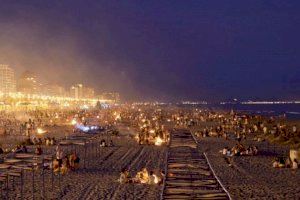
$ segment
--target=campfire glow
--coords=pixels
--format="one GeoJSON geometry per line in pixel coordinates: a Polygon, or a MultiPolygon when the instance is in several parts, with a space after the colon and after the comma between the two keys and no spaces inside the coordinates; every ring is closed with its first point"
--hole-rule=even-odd
{"type": "Polygon", "coordinates": [[[74,118],[71,122],[72,126],[73,125],[77,124],[77,122],[74,118]]]}
{"type": "Polygon", "coordinates": [[[37,134],[42,134],[46,132],[46,131],[40,128],[37,128],[37,134]]]}
{"type": "Polygon", "coordinates": [[[153,177],[154,175],[154,183],[157,184],[159,183],[159,181],[158,177],[154,174],[153,177]]]}
{"type": "Polygon", "coordinates": [[[116,115],[115,120],[121,120],[121,116],[120,115],[116,115]]]}
{"type": "Polygon", "coordinates": [[[157,146],[161,146],[163,142],[163,140],[159,137],[158,136],[155,140],[155,145],[157,146]]]}
{"type": "Polygon", "coordinates": [[[139,141],[139,136],[138,135],[134,135],[136,136],[134,137],[136,141],[139,141]]]}

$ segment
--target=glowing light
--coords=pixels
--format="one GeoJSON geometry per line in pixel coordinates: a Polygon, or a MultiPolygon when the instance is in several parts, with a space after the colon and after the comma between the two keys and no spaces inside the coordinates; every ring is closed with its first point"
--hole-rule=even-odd
{"type": "Polygon", "coordinates": [[[90,127],[85,126],[81,124],[77,124],[76,127],[78,129],[84,132],[88,132],[90,129],[90,127]]]}
{"type": "Polygon", "coordinates": [[[136,141],[139,141],[139,135],[137,135],[139,134],[135,135],[135,137],[134,137],[136,141]]]}
{"type": "Polygon", "coordinates": [[[89,109],[89,106],[85,104],[86,105],[81,106],[81,109],[89,109]]]}
{"type": "Polygon", "coordinates": [[[152,129],[148,131],[150,132],[148,133],[154,134],[156,132],[154,131],[156,130],[152,129]]]}
{"type": "Polygon", "coordinates": [[[76,125],[77,123],[77,122],[74,118],[71,122],[72,125],[76,125]]]}
{"type": "Polygon", "coordinates": [[[163,140],[159,137],[158,136],[155,140],[155,145],[157,146],[161,146],[163,144],[163,140]]]}
{"type": "Polygon", "coordinates": [[[157,184],[159,183],[159,178],[154,174],[153,173],[154,179],[154,183],[157,184]]]}
{"type": "Polygon", "coordinates": [[[115,118],[115,120],[121,120],[121,116],[119,115],[118,114],[115,118]]]}
{"type": "Polygon", "coordinates": [[[37,128],[37,134],[41,135],[45,133],[46,133],[46,131],[40,128],[37,128]]]}

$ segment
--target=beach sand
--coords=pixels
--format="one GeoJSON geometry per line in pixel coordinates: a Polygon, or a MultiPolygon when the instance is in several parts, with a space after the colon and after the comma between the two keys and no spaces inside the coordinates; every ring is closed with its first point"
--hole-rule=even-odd
{"type": "Polygon", "coordinates": [[[217,175],[220,179],[231,195],[233,199],[300,199],[300,190],[299,186],[300,180],[300,174],[299,170],[295,171],[288,169],[276,169],[272,167],[272,161],[275,156],[283,155],[288,156],[288,149],[284,147],[271,145],[266,142],[256,142],[249,140],[243,143],[247,145],[252,144],[257,146],[260,152],[258,156],[236,156],[229,160],[218,152],[226,146],[231,147],[235,145],[235,141],[228,141],[218,138],[203,138],[205,139],[198,139],[200,151],[207,152],[210,161],[217,175]]]}
{"type": "MultiPolygon", "coordinates": [[[[94,146],[88,147],[87,155],[86,169],[83,169],[83,147],[78,147],[77,150],[81,159],[81,165],[80,169],[62,176],[55,175],[52,189],[51,175],[50,170],[46,171],[45,178],[45,199],[159,199],[162,191],[162,186],[155,185],[135,184],[121,184],[117,182],[120,172],[123,167],[127,168],[133,177],[140,170],[145,166],[149,170],[159,171],[165,168],[166,160],[167,147],[138,145],[132,138],[134,131],[132,128],[126,131],[126,127],[120,127],[121,134],[117,137],[115,136],[111,137],[115,143],[115,147],[105,147],[96,152],[94,146]]],[[[206,152],[214,170],[233,199],[300,199],[300,172],[289,169],[276,169],[272,168],[272,161],[275,156],[287,156],[289,151],[288,147],[272,145],[266,142],[255,142],[249,137],[243,144],[247,145],[251,144],[257,146],[259,150],[259,155],[255,156],[241,156],[228,159],[218,152],[226,146],[231,147],[236,144],[234,140],[226,140],[219,138],[198,138],[200,152],[206,152]]],[[[32,199],[32,176],[31,172],[25,172],[25,180],[24,195],[25,199],[32,199]]],[[[71,129],[64,127],[52,127],[48,129],[51,137],[63,138],[71,129]]],[[[42,177],[37,170],[35,177],[35,188],[34,195],[36,199],[41,199],[42,189],[42,177]]],[[[9,199],[17,199],[21,196],[17,178],[17,184],[15,190],[8,190],[9,199]]],[[[4,140],[1,137],[1,144],[6,145],[16,143],[18,140],[12,138],[4,140]]],[[[55,147],[43,147],[45,152],[52,155],[55,151],[55,147]]],[[[212,123],[203,123],[203,126],[210,126],[215,125],[212,123]]],[[[107,139],[107,136],[97,137],[97,140],[107,139]]],[[[66,152],[70,152],[73,148],[64,147],[66,152]]],[[[6,192],[4,189],[3,193],[4,197],[6,192]]]]}
{"type": "MultiPolygon", "coordinates": [[[[77,151],[81,159],[81,165],[80,169],[62,176],[54,175],[54,186],[52,189],[51,174],[49,170],[45,170],[45,198],[48,199],[131,199],[159,199],[162,190],[162,186],[141,184],[121,184],[117,182],[122,168],[127,168],[133,176],[144,167],[150,170],[157,172],[164,169],[167,147],[149,146],[139,145],[131,138],[126,134],[118,137],[114,136],[111,137],[115,145],[114,147],[101,147],[97,153],[94,146],[88,146],[87,151],[86,169],[83,169],[83,147],[77,147],[77,151]]],[[[25,174],[24,199],[32,199],[32,173],[28,171],[25,174]]],[[[36,199],[41,199],[42,193],[42,177],[39,169],[35,175],[35,188],[34,195],[36,199]]],[[[16,179],[16,187],[14,191],[8,191],[9,199],[16,199],[20,198],[20,192],[19,179],[16,179]]],[[[43,147],[45,152],[50,153],[54,153],[56,147],[43,147]]],[[[65,152],[70,152],[73,147],[63,147],[65,152]]],[[[105,136],[96,138],[98,140],[105,139],[108,137],[105,136]]],[[[5,140],[4,145],[11,140],[5,140]]],[[[4,197],[6,193],[4,189],[3,193],[4,197]]],[[[61,129],[60,135],[64,134],[61,129]]],[[[32,147],[28,149],[34,150],[32,147]]]]}

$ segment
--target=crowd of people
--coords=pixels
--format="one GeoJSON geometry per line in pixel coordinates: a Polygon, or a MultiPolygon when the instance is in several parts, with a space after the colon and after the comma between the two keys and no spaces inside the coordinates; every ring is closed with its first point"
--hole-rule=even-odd
{"type": "Polygon", "coordinates": [[[298,159],[295,159],[291,160],[290,157],[285,158],[283,157],[276,157],[273,162],[273,167],[276,168],[290,168],[296,170],[294,169],[298,169],[299,165],[298,161],[296,160],[298,159]]]}
{"type": "Polygon", "coordinates": [[[155,184],[162,185],[165,175],[163,171],[162,170],[159,174],[155,174],[154,171],[148,171],[147,168],[143,168],[141,171],[137,172],[136,176],[132,177],[131,176],[128,170],[124,168],[121,172],[120,174],[120,178],[118,180],[121,184],[130,183],[148,184],[152,185],[155,184]]]}
{"type": "Polygon", "coordinates": [[[255,146],[251,146],[251,145],[247,148],[246,148],[241,144],[239,143],[234,146],[234,147],[230,149],[231,148],[226,147],[219,152],[223,154],[221,155],[230,156],[241,156],[248,155],[254,156],[258,154],[258,148],[255,146]]]}
{"type": "MultiPolygon", "coordinates": [[[[290,145],[296,149],[299,148],[300,134],[298,127],[295,124],[287,123],[285,116],[268,116],[237,113],[233,111],[229,113],[224,111],[215,112],[207,110],[192,109],[188,112],[178,112],[172,115],[171,120],[174,121],[177,126],[182,126],[193,130],[195,136],[200,139],[208,137],[213,137],[222,138],[226,140],[232,140],[236,142],[235,146],[231,148],[225,147],[219,152],[224,155],[231,156],[256,155],[258,154],[258,150],[257,146],[253,145],[246,147],[247,139],[254,140],[257,142],[261,142],[266,140],[271,143],[277,142],[279,144],[286,145],[290,145]]],[[[291,166],[290,168],[297,168],[299,160],[293,158],[292,161],[289,157],[291,165],[287,165],[278,159],[274,160],[274,166],[291,166]]]]}
{"type": "Polygon", "coordinates": [[[73,171],[79,168],[80,157],[75,153],[77,152],[73,152],[69,154],[65,154],[61,147],[58,145],[56,148],[56,154],[55,159],[54,159],[49,167],[52,168],[53,168],[54,173],[60,173],[63,175],[70,171],[73,171]]]}

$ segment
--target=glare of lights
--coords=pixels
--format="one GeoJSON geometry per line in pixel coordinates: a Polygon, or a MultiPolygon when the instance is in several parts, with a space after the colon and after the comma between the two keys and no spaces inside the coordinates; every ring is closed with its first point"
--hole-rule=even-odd
{"type": "Polygon", "coordinates": [[[72,125],[76,125],[77,123],[77,122],[74,118],[71,122],[72,125]]]}
{"type": "Polygon", "coordinates": [[[155,132],[154,128],[153,130],[152,128],[149,132],[149,133],[154,134],[155,132]]]}
{"type": "Polygon", "coordinates": [[[41,135],[45,133],[46,131],[40,128],[37,128],[37,134],[41,135]]]}
{"type": "Polygon", "coordinates": [[[115,118],[115,120],[121,120],[121,116],[119,115],[118,114],[115,118]]]}
{"type": "Polygon", "coordinates": [[[159,137],[156,137],[155,142],[156,147],[157,146],[161,146],[163,144],[163,140],[159,137]]]}
{"type": "Polygon", "coordinates": [[[154,183],[157,184],[159,183],[159,178],[154,174],[153,173],[154,179],[154,183]]]}

